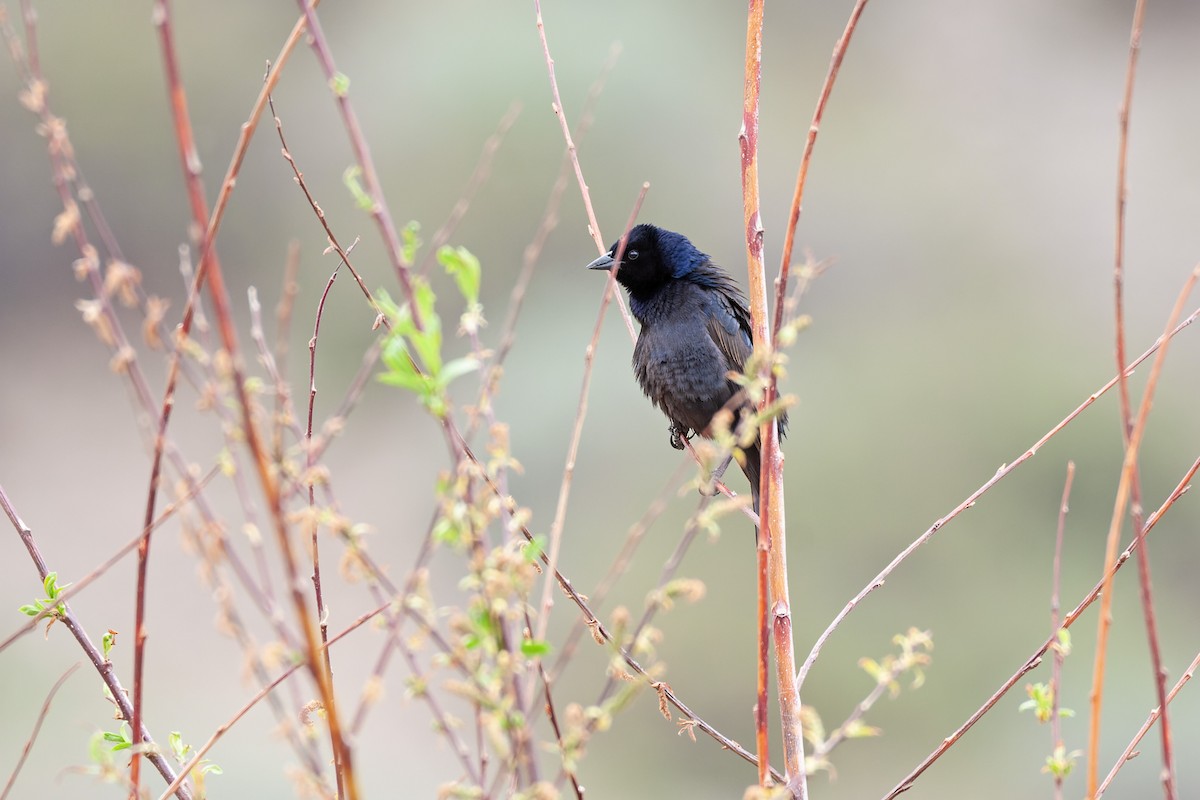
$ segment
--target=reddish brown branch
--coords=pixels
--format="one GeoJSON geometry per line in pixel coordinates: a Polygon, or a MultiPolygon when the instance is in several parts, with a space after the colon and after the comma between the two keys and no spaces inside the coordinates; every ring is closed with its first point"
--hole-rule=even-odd
{"type": "Polygon", "coordinates": [[[67,669],[54,683],[48,693],[37,716],[34,727],[22,750],[19,758],[9,778],[0,794],[0,800],[4,800],[8,797],[39,734],[54,698],[66,681],[81,665],[77,662],[67,669]]]}
{"type": "MultiPolygon", "coordinates": [[[[1046,651],[1058,641],[1059,630],[1055,630],[1043,643],[993,695],[957,729],[940,743],[938,747],[888,793],[882,800],[890,800],[911,789],[916,780],[951,747],[1027,673],[1039,664],[1046,651]]],[[[1064,619],[1060,629],[1069,629],[1101,594],[1104,588],[1144,540],[1142,536],[1133,540],[1126,550],[1122,552],[1111,567],[1107,569],[1093,588],[1064,619]]],[[[1185,473],[1175,488],[1159,508],[1148,518],[1145,528],[1146,532],[1152,529],[1162,517],[1189,489],[1191,481],[1200,468],[1199,457],[1185,473]]]]}
{"type": "Polygon", "coordinates": [[[826,105],[830,96],[849,42],[868,0],[857,0],[843,33],[835,45],[830,65],[818,99],[806,138],[797,177],[786,229],[779,273],[775,285],[776,295],[774,325],[771,341],[776,341],[783,320],[787,287],[796,230],[801,213],[803,196],[812,155],[826,105]]]}
{"type": "MultiPolygon", "coordinates": [[[[1096,796],[1097,800],[1107,789],[1122,767],[1137,755],[1136,747],[1156,721],[1162,714],[1164,707],[1160,706],[1151,712],[1147,720],[1132,739],[1097,790],[1096,796]]],[[[1198,654],[1191,663],[1166,697],[1167,704],[1171,702],[1182,688],[1192,679],[1196,671],[1200,666],[1200,654],[1198,654]]]]}
{"type": "MultiPolygon", "coordinates": [[[[1060,597],[1062,554],[1066,517],[1069,510],[1069,500],[1075,472],[1075,462],[1068,461],[1065,481],[1058,514],[1052,572],[1051,617],[1052,618],[1051,633],[1057,637],[1060,623],[1060,597]]],[[[1054,646],[1050,687],[1052,696],[1051,723],[1052,749],[1056,751],[1063,746],[1061,731],[1060,701],[1062,668],[1065,656],[1060,642],[1054,646]]],[[[1056,800],[1062,800],[1063,775],[1055,771],[1054,778],[1056,800]]]]}
{"type": "MultiPolygon", "coordinates": [[[[123,720],[131,720],[133,710],[127,692],[117,677],[113,666],[96,647],[66,601],[61,596],[53,608],[63,607],[56,617],[62,622],[75,638],[109,690],[123,720]]],[[[0,487],[0,506],[8,517],[34,563],[40,577],[43,582],[50,571],[42,554],[33,537],[32,530],[23,522],[1,485],[0,487]]],[[[164,779],[169,783],[176,781],[176,774],[169,763],[155,747],[150,747],[145,755],[164,779]]],[[[144,723],[135,738],[146,744],[152,746],[153,740],[144,723]]],[[[180,800],[190,800],[192,796],[189,787],[176,784],[175,791],[180,800]]]]}
{"type": "MultiPolygon", "coordinates": [[[[1105,554],[1106,578],[1101,600],[1091,694],[1091,718],[1089,722],[1088,769],[1088,797],[1093,799],[1097,786],[1097,766],[1107,651],[1107,644],[1111,626],[1112,590],[1112,577],[1108,571],[1116,558],[1123,518],[1129,501],[1139,453],[1155,391],[1161,374],[1169,342],[1164,341],[1154,360],[1134,425],[1130,431],[1107,538],[1105,554]]],[[[1196,266],[1189,276],[1179,294],[1166,326],[1166,332],[1172,330],[1182,311],[1196,281],[1200,276],[1200,266],[1196,266]]],[[[1173,793],[1173,778],[1164,782],[1168,793],[1173,793]]],[[[1135,543],[1144,540],[1144,532],[1136,532],[1135,543]]]]}
{"type": "MultiPolygon", "coordinates": [[[[559,211],[571,169],[570,151],[564,152],[558,174],[552,186],[541,218],[532,239],[523,251],[522,268],[511,292],[507,313],[495,353],[487,367],[477,406],[482,406],[496,393],[501,374],[501,368],[515,341],[516,327],[534,271],[549,236],[559,223],[559,211]]],[[[615,66],[620,50],[619,45],[614,45],[598,76],[589,88],[574,135],[574,141],[582,141],[594,119],[594,110],[609,74],[615,66]]],[[[468,438],[472,437],[473,429],[468,431],[468,438]]]]}
{"type": "MultiPolygon", "coordinates": [[[[888,576],[917,549],[965,510],[974,506],[977,500],[1000,481],[1030,459],[1051,439],[1118,383],[1118,377],[1114,377],[1097,390],[1013,461],[1004,465],[989,479],[947,514],[939,519],[900,553],[853,598],[847,603],[817,640],[800,669],[797,680],[801,686],[827,640],[849,614],[872,592],[883,585],[888,576]]],[[[1141,364],[1184,329],[1200,318],[1200,308],[1198,308],[1166,335],[1158,339],[1153,345],[1127,366],[1122,374],[1129,375],[1141,364]]]]}
{"type": "MultiPolygon", "coordinates": [[[[779,447],[777,422],[772,418],[760,427],[761,462],[759,524],[756,549],[758,585],[758,642],[757,701],[755,718],[756,740],[759,756],[759,785],[768,786],[766,767],[768,740],[766,713],[770,639],[774,637],[783,746],[788,791],[801,800],[807,797],[798,687],[796,682],[786,561],[786,530],[783,499],[783,458],[779,447]]],[[[770,325],[763,254],[764,235],[759,204],[758,169],[758,129],[764,0],[750,0],[748,5],[742,126],[738,137],[741,159],[742,188],[751,324],[754,346],[762,354],[771,347],[770,325]]],[[[763,408],[774,402],[777,391],[769,358],[763,360],[766,382],[763,408]]]]}
{"type": "MultiPolygon", "coordinates": [[[[137,547],[141,541],[143,534],[139,532],[102,563],[82,578],[63,588],[58,595],[60,599],[65,600],[77,594],[97,579],[105,574],[123,558],[137,547]]],[[[152,526],[155,530],[201,491],[219,472],[219,467],[213,467],[204,477],[190,484],[187,493],[166,508],[154,522],[152,526]]],[[[0,653],[17,640],[35,629],[41,621],[53,613],[53,608],[47,608],[41,613],[31,618],[16,631],[0,643],[0,653]]]]}
{"type": "MultiPolygon", "coordinates": [[[[222,344],[230,357],[234,391],[241,414],[242,433],[258,475],[282,558],[294,612],[304,634],[305,654],[329,728],[349,800],[356,800],[358,795],[349,746],[343,738],[331,678],[321,663],[319,638],[298,577],[298,566],[292,548],[279,485],[255,422],[246,389],[237,337],[222,269],[215,255],[214,231],[205,237],[196,277],[197,286],[206,278],[222,344]]],[[[210,223],[183,87],[176,64],[174,42],[166,0],[158,0],[155,5],[154,18],[159,31],[177,140],[194,221],[201,230],[209,231],[210,223]]],[[[312,31],[313,6],[302,2],[312,31]]]]}
{"type": "MultiPolygon", "coordinates": [[[[1114,250],[1115,357],[1118,365],[1125,363],[1125,327],[1123,294],[1129,122],[1145,9],[1145,0],[1139,0],[1134,9],[1123,98],[1118,114],[1119,131],[1114,250]]],[[[1163,664],[1154,609],[1148,549],[1139,550],[1138,567],[1140,594],[1153,672],[1155,688],[1163,715],[1161,724],[1164,792],[1167,800],[1174,800],[1176,793],[1171,732],[1166,705],[1166,673],[1163,664]]],[[[1128,452],[1133,424],[1131,402],[1127,379],[1120,380],[1120,422],[1123,444],[1128,452]]],[[[1131,515],[1135,536],[1140,535],[1143,527],[1140,477],[1135,464],[1131,477],[1131,515]]],[[[1090,791],[1095,788],[1098,752],[1090,749],[1098,740],[1100,720],[1096,705],[1090,727],[1088,786],[1090,791]]],[[[1098,661],[1105,656],[1102,649],[1097,656],[1098,661]]],[[[1109,624],[1102,618],[1101,625],[1109,624]]]]}
{"type": "MultiPolygon", "coordinates": [[[[582,613],[584,624],[591,630],[596,641],[611,646],[631,670],[656,690],[663,699],[687,718],[689,722],[715,740],[724,748],[732,752],[751,764],[758,764],[755,756],[701,718],[678,698],[670,687],[655,680],[649,673],[615,638],[612,633],[594,613],[585,599],[561,572],[553,570],[551,575],[561,590],[582,613]]],[[[491,492],[514,514],[517,510],[516,503],[511,497],[502,493],[483,468],[479,460],[457,430],[453,429],[447,433],[457,437],[457,444],[464,457],[480,468],[480,474],[491,492]]],[[[523,523],[517,526],[524,538],[532,545],[537,546],[534,536],[523,523]]],[[[543,549],[538,548],[538,560],[549,568],[549,558],[543,549]]],[[[771,775],[778,779],[783,779],[780,774],[772,769],[771,775]]]]}
{"type": "MultiPolygon", "coordinates": [[[[596,245],[599,253],[604,253],[606,249],[593,207],[588,186],[584,178],[577,151],[563,107],[557,83],[554,67],[554,61],[550,53],[541,11],[540,0],[534,0],[537,27],[547,67],[553,99],[552,108],[559,122],[567,147],[567,151],[577,179],[589,225],[589,234],[596,245]]],[[[626,325],[631,340],[637,340],[632,318],[625,304],[624,298],[618,293],[616,301],[626,325]]]]}
{"type": "MultiPolygon", "coordinates": [[[[554,518],[551,528],[548,546],[550,571],[555,572],[558,561],[572,481],[588,407],[588,399],[596,350],[607,306],[614,296],[619,296],[616,287],[617,268],[613,267],[609,274],[590,342],[585,352],[585,363],[580,395],[554,518]]],[[[649,183],[643,183],[630,214],[616,254],[615,263],[619,265],[629,231],[634,225],[649,187],[649,183]]],[[[544,639],[552,603],[552,584],[546,580],[542,594],[536,638],[540,640],[544,639]]]]}
{"type": "MultiPolygon", "coordinates": [[[[267,685],[261,688],[254,696],[227,721],[217,728],[207,741],[193,754],[191,759],[184,765],[179,776],[158,799],[167,800],[173,791],[181,787],[182,782],[201,761],[222,736],[226,733],[259,702],[265,698],[295,672],[307,666],[303,663],[296,663],[286,668],[283,672],[267,685]]],[[[328,648],[359,627],[385,611],[392,605],[393,601],[389,601],[361,615],[343,630],[330,638],[321,648],[328,648]]]]}
{"type": "Polygon", "coordinates": [[[475,167],[462,193],[457,200],[446,220],[435,232],[425,250],[425,254],[415,268],[416,273],[423,275],[427,273],[441,247],[448,243],[461,222],[478,190],[485,184],[491,173],[492,164],[504,138],[515,123],[521,112],[521,103],[514,101],[503,116],[494,132],[485,142],[475,167]]]}
{"type": "MultiPolygon", "coordinates": [[[[627,571],[633,557],[649,529],[666,508],[689,465],[688,460],[682,459],[678,467],[641,517],[629,529],[620,550],[605,574],[588,596],[594,607],[600,607],[619,578],[627,571]]],[[[558,656],[550,671],[552,675],[559,675],[571,658],[584,631],[582,627],[574,626],[559,649],[558,656]]]]}
{"type": "MultiPolygon", "coordinates": [[[[744,218],[744,234],[746,240],[753,339],[759,347],[766,341],[765,282],[763,263],[763,231],[759,209],[758,168],[758,124],[761,77],[761,56],[764,0],[750,0],[748,10],[745,59],[743,119],[739,138],[744,218]]],[[[756,701],[754,707],[755,742],[758,759],[758,785],[765,788],[770,785],[769,772],[768,678],[770,657],[769,588],[769,551],[772,544],[772,532],[767,515],[773,507],[770,476],[761,469],[762,483],[759,522],[756,539],[756,701]]],[[[768,465],[767,443],[762,441],[761,462],[768,465]]],[[[787,762],[789,778],[795,773],[787,762]]]]}
{"type": "Polygon", "coordinates": [[[316,13],[315,4],[305,0],[297,0],[307,22],[310,43],[326,80],[332,91],[358,165],[361,170],[367,193],[372,203],[369,213],[380,231],[386,245],[389,258],[409,305],[414,324],[420,329],[425,329],[414,297],[410,271],[398,233],[387,205],[370,150],[345,86],[345,76],[337,71],[332,54],[316,13]]]}

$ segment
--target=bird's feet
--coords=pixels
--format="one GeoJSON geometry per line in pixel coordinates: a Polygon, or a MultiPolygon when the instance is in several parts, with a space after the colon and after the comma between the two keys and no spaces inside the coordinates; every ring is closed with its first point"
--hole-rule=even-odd
{"type": "Polygon", "coordinates": [[[669,427],[670,437],[670,443],[673,448],[677,450],[683,450],[685,446],[683,441],[690,438],[689,431],[686,427],[681,427],[674,423],[669,427]]]}
{"type": "Polygon", "coordinates": [[[699,490],[700,494],[704,496],[716,496],[719,492],[717,485],[722,479],[724,474],[732,460],[732,456],[727,456],[716,468],[711,474],[706,482],[702,484],[699,490]]]}

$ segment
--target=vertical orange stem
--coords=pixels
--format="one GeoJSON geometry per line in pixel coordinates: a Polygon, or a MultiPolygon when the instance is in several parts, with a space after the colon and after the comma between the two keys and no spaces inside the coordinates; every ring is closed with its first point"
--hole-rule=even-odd
{"type": "MultiPolygon", "coordinates": [[[[757,547],[759,604],[758,632],[759,636],[758,694],[755,722],[761,785],[766,785],[768,778],[767,725],[766,716],[769,644],[772,633],[774,637],[784,756],[789,790],[795,798],[807,798],[800,719],[800,703],[795,681],[795,664],[787,583],[782,476],[783,457],[780,451],[776,424],[773,420],[763,425],[759,435],[762,461],[760,496],[760,523],[757,547]]],[[[769,349],[771,343],[763,253],[763,231],[759,206],[758,169],[758,128],[764,0],[749,0],[746,46],[743,123],[739,138],[741,161],[745,233],[747,246],[748,284],[753,340],[759,352],[769,349]]],[[[774,381],[769,381],[764,401],[767,405],[775,399],[774,381]]]]}

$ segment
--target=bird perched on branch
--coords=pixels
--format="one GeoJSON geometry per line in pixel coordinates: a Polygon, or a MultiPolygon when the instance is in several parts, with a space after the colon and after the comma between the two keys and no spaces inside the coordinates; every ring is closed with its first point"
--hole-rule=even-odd
{"type": "MultiPolygon", "coordinates": [[[[729,372],[742,373],[752,352],[750,317],[743,295],[732,277],[682,235],[647,223],[631,229],[618,267],[619,239],[608,252],[588,264],[588,269],[617,270],[616,278],[628,291],[631,312],[642,326],[633,352],[633,367],[642,390],[670,420],[670,443],[677,449],[684,449],[683,440],[697,434],[711,439],[711,423],[716,412],[728,406],[735,415],[731,429],[736,431],[739,421],[756,411],[744,388],[729,377],[729,372]]],[[[740,464],[750,483],[754,511],[759,507],[760,448],[757,438],[743,450],[745,460],[740,464]]],[[[785,412],[778,417],[780,437],[784,434],[787,418],[785,412]]]]}

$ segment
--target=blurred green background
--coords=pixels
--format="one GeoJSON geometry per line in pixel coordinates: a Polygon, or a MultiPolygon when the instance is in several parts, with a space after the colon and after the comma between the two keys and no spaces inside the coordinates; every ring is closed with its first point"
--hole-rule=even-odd
{"type": "MultiPolygon", "coordinates": [[[[802,656],[833,615],[906,544],[1045,432],[1113,374],[1112,263],[1118,107],[1124,79],[1132,2],[912,2],[869,5],[844,63],[817,145],[797,245],[836,263],[802,301],[814,321],[793,350],[785,388],[798,396],[787,452],[788,539],[797,648],[802,656]]],[[[900,568],[836,633],[810,677],[804,693],[832,729],[872,686],[855,661],[890,651],[889,637],[912,626],[932,630],[936,646],[927,685],[871,712],[884,737],[847,744],[834,754],[838,775],[811,780],[813,798],[882,796],[1014,671],[1047,634],[1053,530],[1067,459],[1079,465],[1067,531],[1062,603],[1071,608],[1098,577],[1121,453],[1115,394],[1105,398],[900,568]]],[[[375,156],[396,221],[421,220],[427,240],[460,195],[485,139],[514,100],[524,108],[454,240],[483,259],[487,340],[494,345],[524,248],[536,229],[563,150],[530,3],[326,2],[320,16],[375,156]]],[[[150,461],[123,383],[73,306],[88,290],[71,276],[76,252],[48,241],[59,206],[33,117],[18,104],[15,69],[0,70],[0,480],[64,581],[78,579],[139,530],[150,461]]],[[[579,153],[607,242],[617,236],[643,180],[652,184],[641,218],[684,232],[745,282],[738,152],[745,22],[743,3],[546,3],[544,15],[567,116],[573,120],[615,41],[624,48],[579,153]]],[[[149,3],[35,3],[51,107],[66,119],[83,170],[146,289],[183,306],[177,255],[189,222],[149,3]]],[[[1154,341],[1199,250],[1200,5],[1179,0],[1150,5],[1132,117],[1126,292],[1130,355],[1154,341]]],[[[540,532],[549,531],[602,282],[581,268],[596,254],[573,183],[532,285],[497,405],[525,471],[512,485],[540,532]]],[[[561,563],[579,588],[592,587],[678,462],[661,417],[640,395],[629,369],[629,338],[611,310],[601,340],[561,563]]],[[[748,746],[752,743],[754,559],[744,521],[730,520],[720,541],[697,544],[682,571],[708,584],[704,600],[660,617],[668,682],[706,720],[748,746]]],[[[236,645],[213,630],[214,606],[172,524],[161,533],[151,562],[147,718],[159,738],[176,728],[197,745],[251,695],[236,645]]],[[[345,514],[373,526],[372,553],[402,576],[429,515],[434,475],[448,464],[438,429],[409,396],[374,386],[327,457],[345,514]]],[[[276,303],[288,241],[302,244],[301,278],[290,375],[302,393],[311,316],[334,261],[266,123],[251,147],[218,244],[247,345],[246,287],[255,285],[269,313],[276,303]]],[[[297,16],[293,3],[176,3],[179,55],[211,200],[263,75],[297,16]]],[[[768,266],[774,274],[804,135],[833,45],[853,3],[767,3],[759,164],[768,266]]],[[[707,740],[678,737],[647,694],[592,744],[580,775],[590,797],[739,797],[754,771],[707,740]]],[[[353,157],[311,50],[299,48],[275,96],[293,154],[343,242],[362,236],[354,261],[371,286],[397,292],[372,222],[355,207],[340,178],[353,157]]],[[[1018,711],[1019,688],[918,782],[909,798],[1049,797],[1049,732],[1018,711]]],[[[389,691],[357,745],[363,786],[369,797],[429,797],[458,771],[422,707],[403,700],[400,662],[388,671],[389,691]]],[[[85,763],[88,736],[111,723],[94,674],[81,670],[60,694],[13,796],[121,796],[62,768],[85,763]]],[[[1200,450],[1196,331],[1174,341],[1142,453],[1145,504],[1156,508],[1200,450]]],[[[1196,498],[1186,497],[1153,533],[1154,577],[1165,661],[1175,681],[1200,645],[1196,498]]],[[[1102,775],[1155,703],[1132,565],[1118,577],[1104,732],[1102,775]]],[[[81,654],[62,628],[0,653],[6,724],[0,727],[0,775],[11,770],[50,683],[81,654]]],[[[216,797],[293,797],[283,772],[294,761],[260,708],[210,754],[227,772],[210,785],[216,797]]],[[[372,338],[370,313],[346,275],[326,308],[318,368],[318,416],[335,408],[372,338]]],[[[134,559],[127,558],[74,604],[96,639],[106,627],[124,632],[114,660],[130,683],[134,559]]],[[[674,500],[611,601],[640,608],[695,501],[690,494],[674,500]]],[[[1085,748],[1095,611],[1074,628],[1076,653],[1067,661],[1063,703],[1080,714],[1063,725],[1068,749],[1085,748]]],[[[1181,797],[1199,793],[1200,698],[1190,689],[1173,706],[1181,797]]],[[[0,603],[13,630],[40,584],[14,533],[0,557],[0,603]]],[[[184,394],[172,430],[188,458],[207,467],[222,446],[214,420],[184,394]]],[[[353,699],[374,661],[381,634],[363,630],[334,651],[338,685],[353,699]]],[[[1155,797],[1160,764],[1156,731],[1107,797],[1155,797]]],[[[586,643],[555,697],[590,703],[603,679],[604,654],[586,643]]],[[[370,606],[361,588],[338,586],[330,599],[335,630],[370,606]]],[[[575,616],[559,601],[553,635],[560,640],[575,616]]],[[[442,602],[454,601],[453,561],[445,561],[442,602]]],[[[163,369],[150,352],[142,359],[159,393],[163,369]]],[[[1080,773],[1068,782],[1068,797],[1084,793],[1080,773]]]]}

